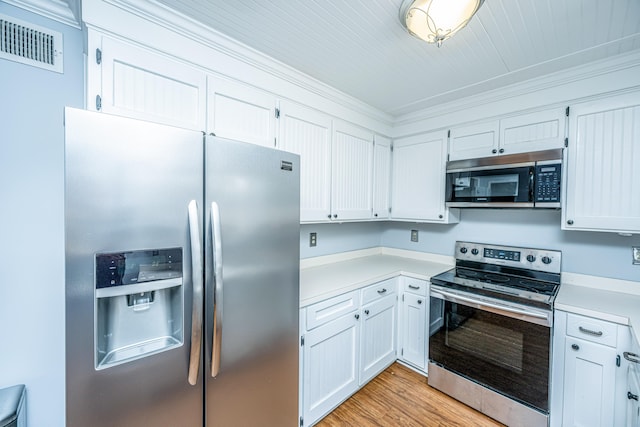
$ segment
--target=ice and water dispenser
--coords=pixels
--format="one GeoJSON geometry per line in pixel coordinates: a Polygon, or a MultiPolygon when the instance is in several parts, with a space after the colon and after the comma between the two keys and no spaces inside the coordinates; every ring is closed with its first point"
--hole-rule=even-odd
{"type": "Polygon", "coordinates": [[[182,248],[177,248],[133,251],[113,253],[95,254],[95,369],[103,369],[147,356],[179,346],[183,343],[183,301],[182,248]]]}

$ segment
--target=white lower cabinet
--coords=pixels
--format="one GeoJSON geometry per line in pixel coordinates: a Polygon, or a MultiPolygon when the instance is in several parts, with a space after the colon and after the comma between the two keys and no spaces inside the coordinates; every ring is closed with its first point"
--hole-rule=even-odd
{"type": "Polygon", "coordinates": [[[399,317],[399,359],[408,364],[422,371],[426,371],[426,366],[428,338],[427,334],[428,312],[428,282],[405,277],[401,277],[401,289],[399,317]]]}
{"type": "Polygon", "coordinates": [[[301,396],[301,426],[309,426],[314,424],[354,393],[363,385],[396,360],[397,308],[397,277],[374,284],[361,290],[357,290],[316,303],[301,310],[301,376],[300,380],[301,396]]]}
{"type": "Polygon", "coordinates": [[[626,378],[628,365],[622,357],[624,349],[628,348],[630,340],[629,327],[588,317],[560,311],[556,311],[555,318],[553,369],[552,386],[551,426],[571,427],[575,426],[590,427],[624,426],[626,421],[627,401],[627,383],[626,378]]]}

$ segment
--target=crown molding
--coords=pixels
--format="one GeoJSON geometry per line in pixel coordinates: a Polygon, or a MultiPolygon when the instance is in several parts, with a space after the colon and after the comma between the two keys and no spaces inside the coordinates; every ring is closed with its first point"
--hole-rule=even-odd
{"type": "Polygon", "coordinates": [[[9,4],[21,8],[42,16],[75,28],[81,29],[80,18],[80,0],[3,0],[9,4]]]}
{"type": "Polygon", "coordinates": [[[505,86],[462,98],[458,100],[437,104],[431,107],[396,117],[393,127],[405,126],[468,109],[480,107],[487,104],[517,98],[547,89],[551,89],[572,83],[593,78],[634,67],[640,66],[640,49],[631,52],[577,66],[505,86]]]}
{"type": "MultiPolygon", "coordinates": [[[[181,14],[153,0],[92,0],[111,5],[192,40],[260,70],[334,103],[391,127],[393,126],[393,117],[361,101],[283,63],[191,18],[181,14]]],[[[103,25],[98,25],[108,31],[103,25]]]]}

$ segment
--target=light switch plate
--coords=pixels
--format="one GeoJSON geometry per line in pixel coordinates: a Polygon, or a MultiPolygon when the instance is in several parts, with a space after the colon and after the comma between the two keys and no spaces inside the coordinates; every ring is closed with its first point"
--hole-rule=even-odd
{"type": "Polygon", "coordinates": [[[418,230],[411,230],[411,241],[414,242],[418,242],[418,230]]]}
{"type": "Polygon", "coordinates": [[[633,264],[638,265],[640,265],[640,247],[632,247],[633,253],[633,264]]]}

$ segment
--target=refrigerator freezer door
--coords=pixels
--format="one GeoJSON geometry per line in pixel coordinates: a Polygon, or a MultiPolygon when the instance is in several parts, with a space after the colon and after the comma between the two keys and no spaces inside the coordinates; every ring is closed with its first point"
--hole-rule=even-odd
{"type": "MultiPolygon", "coordinates": [[[[188,205],[195,199],[200,211],[195,220],[202,225],[203,163],[202,133],[70,108],[65,111],[65,162],[66,304],[66,347],[67,425],[71,427],[144,426],[201,426],[203,410],[202,381],[192,372],[196,385],[190,385],[188,380],[192,330],[192,273],[193,265],[191,246],[188,205]],[[121,274],[114,282],[127,280],[126,286],[111,286],[108,281],[96,290],[95,261],[111,260],[121,266],[121,274]],[[154,281],[159,271],[172,275],[171,279],[154,281]],[[127,294],[127,289],[138,289],[137,293],[127,294]]],[[[198,369],[202,379],[203,366],[201,360],[198,369]]]]}
{"type": "Polygon", "coordinates": [[[205,188],[206,192],[205,279],[206,308],[205,329],[206,350],[205,423],[206,427],[243,426],[298,426],[298,384],[299,240],[299,159],[297,155],[262,147],[211,137],[205,142],[206,170],[205,188]],[[211,203],[218,205],[218,224],[213,225],[219,230],[212,234],[211,203]],[[219,368],[214,378],[211,369],[212,354],[215,368],[219,368]],[[212,248],[217,245],[223,253],[216,256],[212,248]]]}

